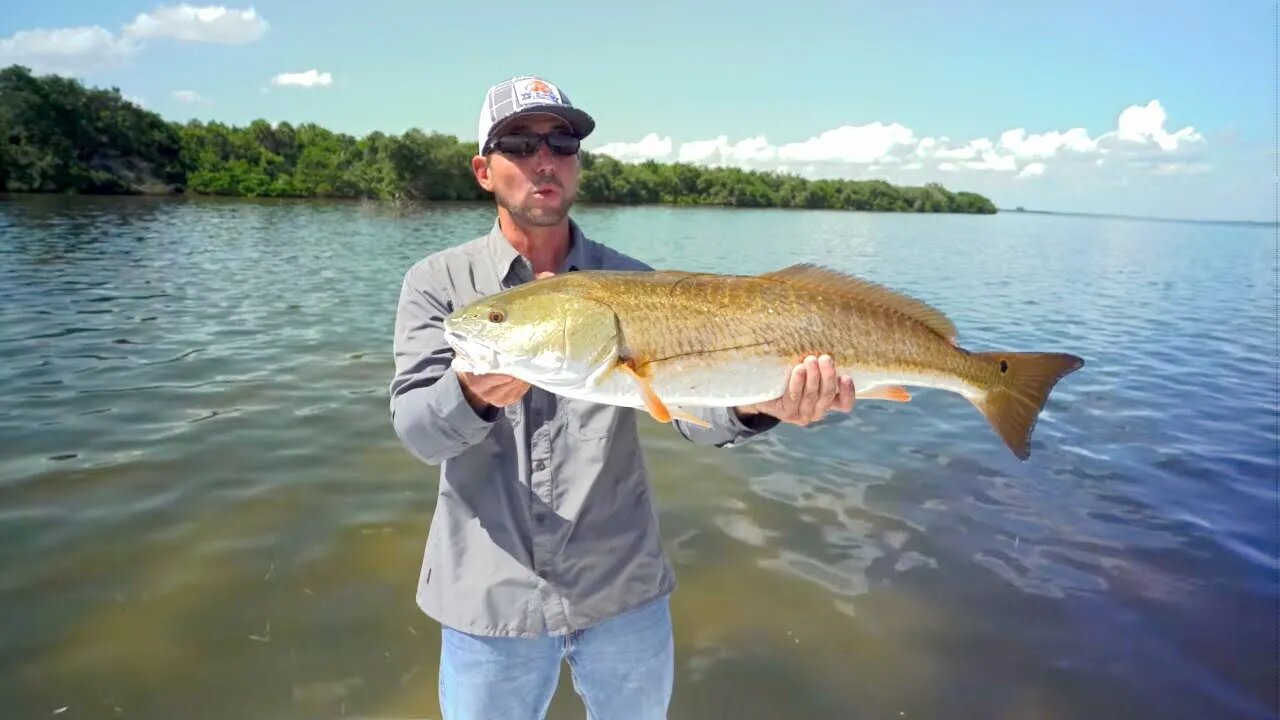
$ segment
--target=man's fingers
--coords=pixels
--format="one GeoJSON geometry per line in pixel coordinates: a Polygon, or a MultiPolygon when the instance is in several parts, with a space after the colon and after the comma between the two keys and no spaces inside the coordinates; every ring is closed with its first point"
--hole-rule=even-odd
{"type": "Polygon", "coordinates": [[[841,376],[839,379],[839,388],[835,403],[835,407],[844,412],[851,412],[855,403],[855,390],[852,380],[849,376],[841,376]]]}
{"type": "Polygon", "coordinates": [[[825,355],[820,358],[809,356],[792,367],[785,390],[777,399],[758,405],[760,411],[773,416],[784,422],[803,427],[819,420],[833,408],[849,413],[856,403],[855,387],[851,376],[837,374],[833,358],[825,355]]]}
{"type": "Polygon", "coordinates": [[[516,383],[523,382],[512,376],[495,373],[488,373],[490,374],[476,375],[471,376],[470,381],[475,388],[491,391],[516,383]]]}
{"type": "Polygon", "coordinates": [[[475,395],[488,404],[499,407],[504,407],[511,404],[522,397],[530,389],[531,385],[512,376],[498,373],[481,374],[477,375],[460,373],[460,377],[464,378],[467,385],[475,395]]]}
{"type": "Polygon", "coordinates": [[[523,397],[530,388],[530,384],[523,381],[513,379],[511,383],[507,384],[502,387],[501,392],[505,405],[511,404],[523,397]]]}
{"type": "Polygon", "coordinates": [[[830,356],[824,355],[818,359],[820,382],[818,392],[818,397],[813,416],[815,420],[821,419],[831,407],[837,396],[839,388],[839,383],[835,371],[834,362],[830,356]]]}
{"type": "Polygon", "coordinates": [[[519,401],[524,396],[526,389],[513,388],[505,391],[500,399],[501,406],[505,407],[513,404],[519,401]]]}
{"type": "Polygon", "coordinates": [[[504,388],[492,396],[491,404],[500,407],[505,407],[513,404],[519,401],[525,394],[527,388],[512,387],[510,388],[504,388]]]}
{"type": "Polygon", "coordinates": [[[788,385],[786,397],[787,402],[784,405],[785,411],[793,411],[799,407],[806,380],[806,371],[803,364],[799,364],[792,370],[788,385]]]}
{"type": "Polygon", "coordinates": [[[796,411],[804,421],[811,422],[815,419],[815,412],[818,406],[822,380],[817,358],[813,356],[807,356],[804,361],[805,371],[805,382],[801,402],[796,411]]]}

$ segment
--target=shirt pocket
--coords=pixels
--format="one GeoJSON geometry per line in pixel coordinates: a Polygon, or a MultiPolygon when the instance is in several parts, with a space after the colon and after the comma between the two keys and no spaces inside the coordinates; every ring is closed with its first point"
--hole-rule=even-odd
{"type": "Polygon", "coordinates": [[[602,439],[615,433],[622,413],[627,409],[610,405],[579,400],[566,400],[566,409],[570,436],[578,440],[589,441],[602,439]]]}

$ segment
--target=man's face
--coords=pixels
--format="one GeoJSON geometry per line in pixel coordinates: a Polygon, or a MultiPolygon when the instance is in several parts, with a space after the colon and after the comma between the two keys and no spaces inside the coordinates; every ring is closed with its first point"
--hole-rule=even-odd
{"type": "MultiPolygon", "coordinates": [[[[507,155],[495,149],[486,157],[473,159],[473,169],[481,186],[494,193],[497,203],[504,208],[521,224],[540,226],[556,225],[565,218],[577,194],[580,171],[580,160],[577,154],[566,156],[554,154],[545,142],[540,142],[533,155],[526,157],[507,155]]],[[[536,115],[517,120],[503,130],[502,135],[525,133],[543,134],[556,130],[572,133],[567,123],[557,117],[536,115]]]]}

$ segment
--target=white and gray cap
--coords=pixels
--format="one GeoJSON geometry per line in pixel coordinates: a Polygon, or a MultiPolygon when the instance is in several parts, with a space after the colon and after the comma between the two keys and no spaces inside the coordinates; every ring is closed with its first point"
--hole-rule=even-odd
{"type": "Polygon", "coordinates": [[[487,143],[512,120],[519,116],[534,114],[550,114],[564,119],[579,138],[585,138],[594,130],[595,122],[591,116],[582,110],[573,106],[568,97],[557,85],[536,76],[521,76],[506,80],[489,88],[480,112],[478,130],[478,145],[482,155],[487,143]]]}

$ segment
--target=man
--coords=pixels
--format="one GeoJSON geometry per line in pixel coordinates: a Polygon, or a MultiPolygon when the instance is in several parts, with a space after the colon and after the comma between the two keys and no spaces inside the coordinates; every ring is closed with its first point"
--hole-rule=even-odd
{"type": "MultiPolygon", "coordinates": [[[[673,643],[668,597],[675,585],[672,566],[664,555],[637,432],[637,410],[562,398],[502,374],[473,375],[450,368],[453,354],[443,337],[441,322],[453,310],[486,295],[550,274],[591,269],[650,270],[647,265],[588,239],[568,214],[579,186],[579,143],[593,131],[595,122],[551,82],[521,76],[489,88],[479,119],[479,153],[471,160],[475,179],[496,198],[497,217],[489,234],[424,258],[406,272],[396,317],[391,408],[395,432],[415,457],[441,468],[438,500],[426,544],[416,599],[424,612],[443,625],[438,694],[445,718],[542,718],[555,690],[562,660],[569,661],[575,686],[592,718],[664,718],[673,685],[673,643]]],[[[701,409],[697,413],[710,427],[675,421],[675,429],[695,444],[725,447],[742,442],[782,422],[806,425],[833,409],[851,411],[855,397],[850,379],[837,376],[829,357],[796,365],[783,398],[751,407],[701,409]]]]}

